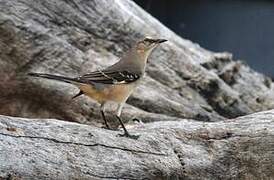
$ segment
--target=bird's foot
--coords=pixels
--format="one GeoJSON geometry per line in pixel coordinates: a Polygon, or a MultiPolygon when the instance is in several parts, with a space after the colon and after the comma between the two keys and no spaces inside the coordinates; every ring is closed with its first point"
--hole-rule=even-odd
{"type": "Polygon", "coordinates": [[[133,118],[132,121],[138,123],[142,123],[142,120],[138,118],[133,118]]]}
{"type": "Polygon", "coordinates": [[[132,135],[128,133],[123,133],[125,134],[118,134],[119,137],[125,137],[137,140],[140,136],[141,135],[132,135]]]}

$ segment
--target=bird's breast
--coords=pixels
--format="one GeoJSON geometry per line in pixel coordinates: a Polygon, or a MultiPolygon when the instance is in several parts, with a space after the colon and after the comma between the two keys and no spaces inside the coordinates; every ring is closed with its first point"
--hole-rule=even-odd
{"type": "Polygon", "coordinates": [[[129,84],[111,85],[109,85],[104,88],[96,89],[97,88],[91,85],[82,85],[79,87],[84,93],[86,95],[94,99],[100,103],[102,103],[108,101],[113,101],[117,103],[122,103],[126,101],[130,95],[137,85],[137,83],[133,83],[129,84]]]}

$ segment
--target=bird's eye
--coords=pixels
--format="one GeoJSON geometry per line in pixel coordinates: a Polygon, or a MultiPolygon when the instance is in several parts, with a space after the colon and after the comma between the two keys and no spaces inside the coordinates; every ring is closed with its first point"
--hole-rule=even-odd
{"type": "Polygon", "coordinates": [[[146,44],[151,44],[155,42],[155,40],[147,38],[145,38],[144,41],[146,44]]]}

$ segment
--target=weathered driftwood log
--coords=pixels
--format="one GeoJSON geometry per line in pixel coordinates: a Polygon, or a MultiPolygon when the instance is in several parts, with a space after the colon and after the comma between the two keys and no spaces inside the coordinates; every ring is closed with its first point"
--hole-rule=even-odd
{"type": "Polygon", "coordinates": [[[69,85],[43,80],[31,79],[26,76],[27,72],[43,72],[59,74],[70,76],[75,76],[107,66],[117,61],[118,57],[140,38],[146,35],[156,36],[168,39],[170,41],[156,50],[152,56],[147,67],[147,75],[143,83],[128,101],[128,105],[123,115],[126,120],[138,115],[144,121],[166,120],[170,117],[187,118],[204,121],[215,121],[227,118],[231,118],[274,107],[273,82],[268,78],[255,72],[243,63],[232,61],[232,56],[227,53],[214,53],[206,50],[191,42],[179,37],[131,1],[127,0],[92,0],[88,1],[74,0],[12,0],[0,0],[0,114],[38,118],[55,118],[84,123],[89,123],[93,120],[99,118],[98,107],[94,102],[83,97],[72,102],[71,98],[78,90],[69,85]]]}
{"type": "Polygon", "coordinates": [[[191,120],[153,122],[129,129],[132,133],[141,135],[138,140],[116,136],[119,132],[107,130],[86,125],[50,119],[45,120],[17,118],[5,116],[0,116],[0,178],[37,179],[98,179],[102,178],[111,179],[224,179],[270,179],[274,177],[274,158],[273,154],[274,138],[274,111],[267,111],[227,121],[211,122],[202,122],[191,120]]]}
{"type": "Polygon", "coordinates": [[[0,114],[37,118],[33,120],[0,116],[0,178],[45,179],[94,179],[98,178],[115,179],[169,179],[268,179],[274,176],[273,135],[273,124],[274,110],[225,121],[223,120],[274,107],[273,83],[269,78],[253,71],[246,65],[238,61],[234,61],[229,53],[216,53],[208,51],[191,42],[179,37],[132,2],[128,0],[92,0],[88,1],[74,0],[0,0],[0,114]],[[86,73],[111,64],[136,41],[146,35],[157,36],[168,39],[170,41],[156,50],[150,59],[145,80],[129,100],[123,115],[125,121],[136,116],[145,122],[160,121],[134,127],[129,131],[142,136],[137,140],[117,137],[118,132],[105,130],[91,126],[53,120],[41,120],[40,118],[54,118],[89,124],[99,122],[98,104],[84,96],[72,102],[71,97],[78,91],[72,86],[44,80],[30,79],[25,75],[29,72],[43,72],[74,76],[86,73]],[[194,120],[220,122],[199,122],[194,120]]]}

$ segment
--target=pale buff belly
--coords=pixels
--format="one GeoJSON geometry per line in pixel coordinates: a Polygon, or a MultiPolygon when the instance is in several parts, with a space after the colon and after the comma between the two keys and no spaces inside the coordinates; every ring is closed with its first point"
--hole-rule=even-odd
{"type": "Polygon", "coordinates": [[[135,87],[134,83],[133,85],[129,84],[131,85],[111,85],[103,89],[101,89],[99,90],[90,85],[82,85],[79,87],[84,93],[86,95],[94,99],[100,103],[102,103],[108,101],[113,101],[118,103],[122,103],[125,102],[132,92],[135,87]]]}

